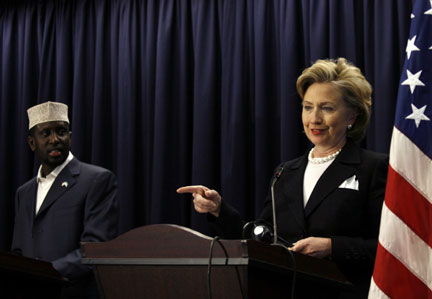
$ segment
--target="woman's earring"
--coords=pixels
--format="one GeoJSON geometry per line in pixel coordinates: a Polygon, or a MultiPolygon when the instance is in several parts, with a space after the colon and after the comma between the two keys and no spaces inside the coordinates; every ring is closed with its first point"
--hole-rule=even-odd
{"type": "Polygon", "coordinates": [[[350,123],[347,127],[348,131],[349,130],[353,127],[352,126],[350,123]]]}

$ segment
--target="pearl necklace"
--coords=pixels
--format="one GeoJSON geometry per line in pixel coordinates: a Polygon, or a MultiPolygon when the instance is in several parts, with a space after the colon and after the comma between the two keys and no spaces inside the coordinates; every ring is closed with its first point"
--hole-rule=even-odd
{"type": "Polygon", "coordinates": [[[342,148],[337,151],[334,153],[328,156],[324,157],[318,157],[316,158],[312,157],[312,155],[314,148],[312,148],[309,153],[308,158],[309,162],[313,163],[314,164],[322,164],[332,160],[336,158],[337,155],[341,152],[342,148]]]}

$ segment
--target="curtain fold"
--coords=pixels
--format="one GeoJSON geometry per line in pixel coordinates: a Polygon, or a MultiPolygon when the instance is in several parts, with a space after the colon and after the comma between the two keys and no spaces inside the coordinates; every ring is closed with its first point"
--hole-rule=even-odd
{"type": "Polygon", "coordinates": [[[26,144],[27,124],[26,108],[46,100],[61,101],[69,105],[72,130],[72,151],[80,160],[109,168],[117,174],[121,212],[121,230],[154,223],[176,223],[207,233],[206,217],[193,211],[191,197],[177,195],[175,191],[180,185],[203,184],[215,189],[249,221],[258,215],[265,199],[270,178],[276,165],[305,152],[310,145],[302,132],[300,99],[296,92],[295,82],[302,70],[318,59],[345,57],[360,67],[374,87],[372,120],[363,146],[376,151],[388,152],[397,92],[409,29],[411,2],[404,0],[314,0],[238,1],[164,0],[79,0],[75,1],[57,0],[35,1],[4,1],[0,6],[0,166],[0,248],[5,251],[9,247],[13,222],[13,206],[15,189],[37,174],[38,162],[26,144]]]}

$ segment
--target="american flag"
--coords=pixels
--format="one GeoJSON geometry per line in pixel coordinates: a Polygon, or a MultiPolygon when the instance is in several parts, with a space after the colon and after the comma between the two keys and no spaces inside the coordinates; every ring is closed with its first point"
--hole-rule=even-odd
{"type": "Polygon", "coordinates": [[[415,0],[413,9],[410,33],[406,48],[406,59],[401,77],[398,95],[395,120],[392,136],[390,152],[390,162],[385,199],[383,207],[378,245],[374,271],[368,298],[432,298],[432,120],[432,0],[415,0]]]}

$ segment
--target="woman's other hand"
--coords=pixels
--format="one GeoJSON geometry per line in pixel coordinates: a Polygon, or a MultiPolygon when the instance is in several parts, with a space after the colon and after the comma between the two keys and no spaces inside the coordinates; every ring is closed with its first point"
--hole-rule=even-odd
{"type": "Polygon", "coordinates": [[[307,255],[320,258],[325,258],[330,256],[332,251],[332,246],[330,238],[308,237],[309,238],[302,239],[296,242],[289,250],[307,255]]]}

